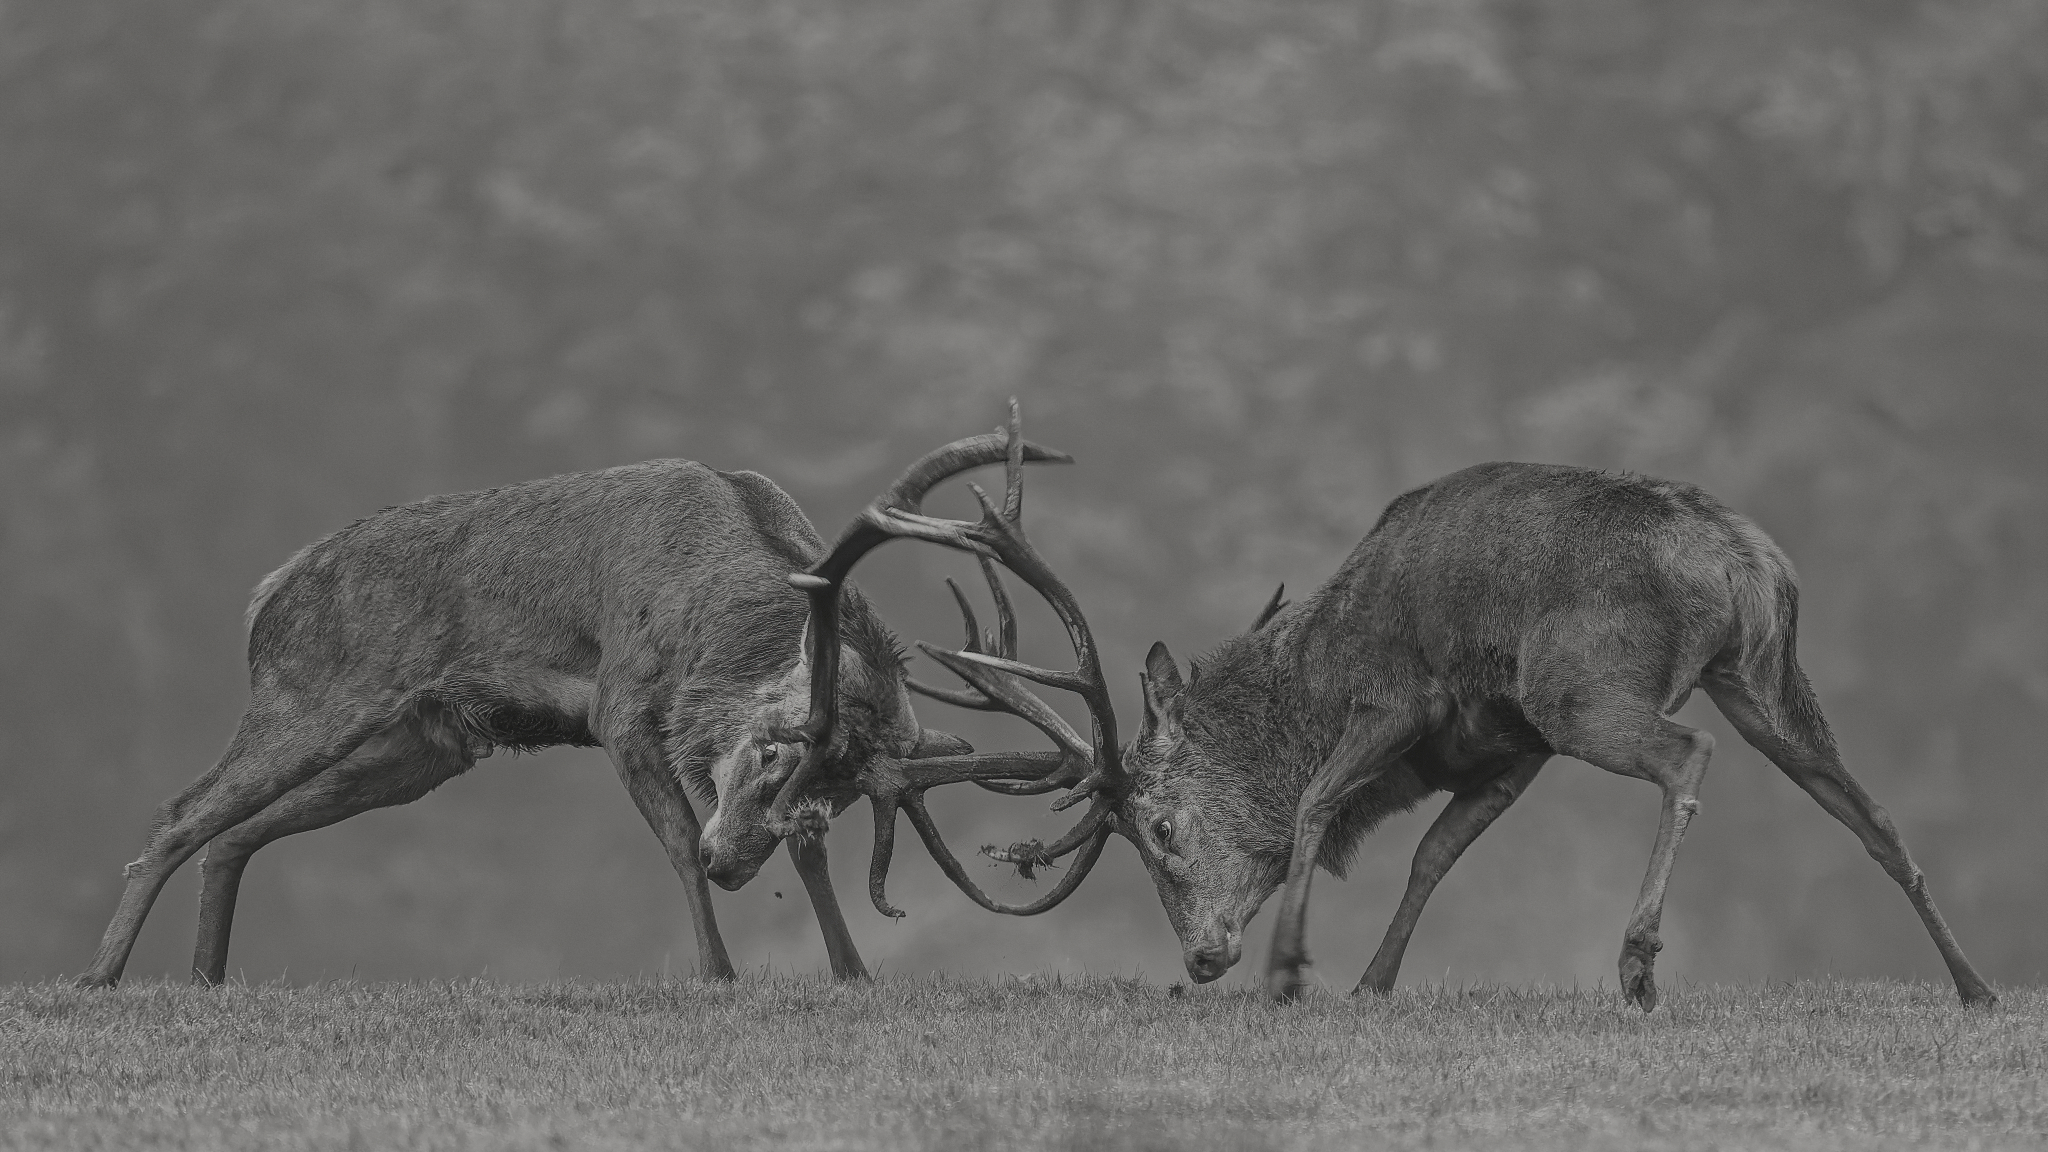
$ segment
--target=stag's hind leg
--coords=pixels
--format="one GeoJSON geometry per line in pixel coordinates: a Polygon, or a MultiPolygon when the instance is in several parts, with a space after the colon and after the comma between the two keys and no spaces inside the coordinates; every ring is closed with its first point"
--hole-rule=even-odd
{"type": "Polygon", "coordinates": [[[1546,761],[1549,754],[1536,754],[1518,760],[1506,771],[1477,788],[1454,795],[1418,845],[1402,900],[1381,944],[1353,992],[1390,992],[1396,980],[1406,949],[1424,907],[1441,879],[1485,829],[1520,796],[1546,761]]]}
{"type": "Polygon", "coordinates": [[[127,880],[121,900],[89,968],[76,981],[81,987],[110,986],[118,982],[149,909],[169,876],[197,850],[221,832],[249,817],[343,758],[390,719],[364,708],[330,709],[277,690],[260,687],[225,754],[217,765],[159,808],[143,854],[123,870],[127,880]]]}
{"type": "Polygon", "coordinates": [[[1927,890],[1924,876],[1913,860],[1890,817],[1846,770],[1808,683],[1795,666],[1783,672],[1784,682],[1762,691],[1735,673],[1712,674],[1701,680],[1718,707],[1746,739],[1860,839],[1867,851],[1901,887],[1923,922],[1951,974],[1961,999],[1968,1004],[1992,1004],[1998,999],[1966,957],[1927,890]],[[1771,688],[1782,702],[1776,709],[1765,705],[1771,688]]]}
{"type": "Polygon", "coordinates": [[[284,795],[265,809],[213,838],[201,860],[202,882],[198,933],[193,962],[193,983],[217,984],[223,981],[239,884],[250,856],[265,845],[283,837],[325,827],[370,810],[413,802],[473,765],[475,757],[457,732],[436,723],[432,704],[426,704],[423,713],[400,722],[369,739],[346,759],[284,795]]]}
{"type": "Polygon", "coordinates": [[[1528,716],[1558,753],[1578,758],[1610,772],[1646,780],[1659,786],[1664,800],[1650,862],[1626,930],[1618,968],[1623,996],[1650,1012],[1658,999],[1653,974],[1656,955],[1662,948],[1659,931],[1665,894],[1678,848],[1699,805],[1698,792],[1715,744],[1709,733],[1672,722],[1661,714],[1666,686],[1644,687],[1612,673],[1628,666],[1618,658],[1601,679],[1549,679],[1524,702],[1528,716]]]}

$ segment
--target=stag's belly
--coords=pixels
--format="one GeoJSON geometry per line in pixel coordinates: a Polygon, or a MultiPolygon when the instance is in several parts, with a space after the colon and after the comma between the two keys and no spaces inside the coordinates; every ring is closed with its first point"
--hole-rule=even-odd
{"type": "Polygon", "coordinates": [[[1445,722],[1416,742],[1403,759],[1421,782],[1433,789],[1460,792],[1482,784],[1503,772],[1516,761],[1530,755],[1549,755],[1553,751],[1538,730],[1528,721],[1517,702],[1504,696],[1462,701],[1445,722]]]}
{"type": "Polygon", "coordinates": [[[471,671],[446,677],[429,692],[442,703],[477,757],[486,756],[497,746],[522,751],[560,745],[587,747],[600,744],[589,726],[595,686],[585,679],[546,670],[495,668],[487,672],[471,671]]]}

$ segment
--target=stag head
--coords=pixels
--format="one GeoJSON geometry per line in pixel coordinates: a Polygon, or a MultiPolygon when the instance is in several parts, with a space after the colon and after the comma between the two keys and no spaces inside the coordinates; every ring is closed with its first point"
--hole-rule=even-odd
{"type": "Polygon", "coordinates": [[[1241,958],[1243,928],[1286,877],[1286,854],[1272,852],[1273,842],[1285,843],[1285,829],[1267,829],[1255,817],[1248,789],[1256,787],[1195,733],[1187,722],[1190,691],[1164,644],[1154,644],[1141,675],[1145,712],[1140,732],[1123,753],[1129,783],[1116,810],[1120,829],[1136,846],[1183,948],[1183,963],[1192,980],[1201,984],[1220,977],[1241,958]]]}
{"type": "MultiPolygon", "coordinates": [[[[795,663],[784,675],[757,688],[701,781],[718,801],[700,836],[700,857],[708,877],[725,889],[735,890],[754,878],[781,839],[768,830],[768,809],[804,754],[804,745],[788,738],[804,722],[812,705],[810,639],[807,634],[797,647],[795,663]]],[[[841,718],[827,771],[792,817],[801,834],[809,834],[859,796],[851,782],[876,763],[968,754],[973,748],[956,736],[921,726],[912,709],[901,660],[890,636],[860,636],[840,645],[837,705],[841,718]]],[[[848,622],[861,626],[846,631],[881,632],[862,604],[855,603],[848,622]]]]}

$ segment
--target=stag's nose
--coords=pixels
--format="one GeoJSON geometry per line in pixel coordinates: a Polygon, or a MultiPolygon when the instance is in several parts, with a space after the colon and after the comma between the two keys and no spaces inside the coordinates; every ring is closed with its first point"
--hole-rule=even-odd
{"type": "Polygon", "coordinates": [[[1219,978],[1233,966],[1239,958],[1240,950],[1235,940],[1226,939],[1202,944],[1187,950],[1184,954],[1184,965],[1191,979],[1197,983],[1206,983],[1219,978]]]}
{"type": "Polygon", "coordinates": [[[734,855],[718,853],[709,843],[700,845],[699,859],[706,877],[724,890],[737,891],[753,878],[759,867],[747,867],[734,855]]]}

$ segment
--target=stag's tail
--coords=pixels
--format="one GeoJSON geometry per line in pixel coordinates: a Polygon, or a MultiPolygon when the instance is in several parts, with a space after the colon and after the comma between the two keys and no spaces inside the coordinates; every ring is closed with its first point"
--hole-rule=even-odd
{"type": "Polygon", "coordinates": [[[1754,563],[1732,566],[1731,581],[1737,584],[1739,605],[1739,632],[1700,679],[1721,711],[1747,740],[1860,839],[1866,850],[1903,889],[1930,934],[1966,1004],[1995,1004],[1997,996],[1967,960],[1928,891],[1924,875],[1915,864],[1889,815],[1848,772],[1814,694],[1796,658],[1798,592],[1790,567],[1779,554],[1776,573],[1754,563]],[[1755,571],[1760,580],[1747,582],[1737,577],[1736,571],[1755,571]]]}
{"type": "Polygon", "coordinates": [[[302,564],[306,558],[320,542],[315,542],[299,549],[281,566],[264,577],[253,590],[251,599],[245,612],[245,633],[253,634],[256,622],[263,609],[285,582],[302,564]]]}
{"type": "Polygon", "coordinates": [[[1788,559],[1761,531],[1744,521],[1736,522],[1739,560],[1728,573],[1737,611],[1736,637],[1716,669],[1724,686],[1738,690],[1771,731],[1814,752],[1833,758],[1837,752],[1832,732],[1796,656],[1799,601],[1798,579],[1788,559]]]}

